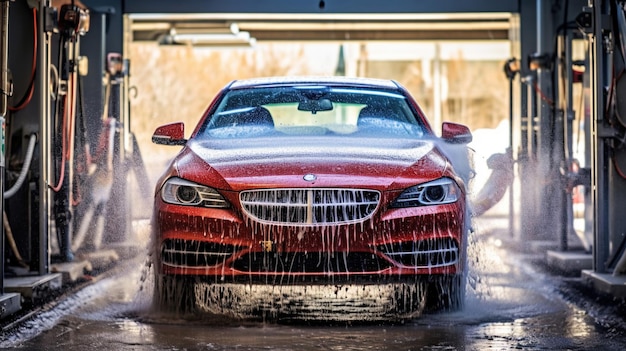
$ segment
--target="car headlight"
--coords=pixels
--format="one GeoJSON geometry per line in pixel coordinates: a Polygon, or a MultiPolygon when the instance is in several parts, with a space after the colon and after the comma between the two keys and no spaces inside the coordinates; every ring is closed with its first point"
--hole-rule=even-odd
{"type": "Polygon", "coordinates": [[[179,178],[174,177],[167,180],[162,188],[161,195],[163,201],[173,204],[191,206],[199,206],[215,208],[228,208],[230,205],[226,200],[217,190],[189,181],[179,178]]]}
{"type": "Polygon", "coordinates": [[[408,207],[425,206],[452,203],[458,200],[460,191],[456,183],[451,178],[441,178],[433,181],[408,188],[393,202],[392,207],[408,207]]]}

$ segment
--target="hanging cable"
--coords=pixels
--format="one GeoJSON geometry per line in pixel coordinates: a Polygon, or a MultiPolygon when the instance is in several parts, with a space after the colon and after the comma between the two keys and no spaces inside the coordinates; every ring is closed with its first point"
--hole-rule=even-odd
{"type": "Polygon", "coordinates": [[[613,161],[614,167],[616,171],[621,178],[626,179],[626,174],[621,168],[617,162],[616,158],[614,157],[613,156],[613,161]]]}
{"type": "Polygon", "coordinates": [[[60,174],[57,185],[53,186],[49,185],[51,189],[55,192],[59,192],[63,185],[65,175],[66,151],[66,135],[65,131],[67,123],[67,102],[68,98],[67,95],[64,98],[64,103],[62,123],[61,132],[61,138],[62,148],[61,159],[60,174]]]}
{"type": "Polygon", "coordinates": [[[23,165],[17,180],[10,189],[6,190],[4,194],[5,199],[11,198],[23,184],[26,178],[34,154],[34,150],[37,139],[37,136],[34,132],[30,137],[28,146],[23,165]]]}
{"type": "Polygon", "coordinates": [[[8,218],[6,211],[3,211],[2,216],[2,220],[5,233],[7,241],[19,265],[27,269],[29,266],[26,262],[21,255],[16,243],[14,237],[8,218]]]}
{"type": "MultiPolygon", "coordinates": [[[[73,120],[72,115],[74,111],[73,105],[74,75],[70,74],[68,78],[67,90],[63,100],[62,117],[62,123],[60,132],[61,136],[61,157],[60,174],[57,185],[48,185],[55,192],[59,192],[62,188],[65,177],[65,170],[67,161],[71,159],[72,152],[71,141],[70,139],[72,134],[71,131],[73,120]]],[[[59,65],[64,59],[68,59],[60,52],[64,50],[65,43],[66,45],[66,40],[61,40],[60,42],[59,65]]],[[[58,99],[57,104],[56,112],[58,115],[58,99]]]]}
{"type": "MultiPolygon", "coordinates": [[[[60,105],[61,95],[61,75],[59,71],[61,69],[61,65],[63,58],[63,45],[64,39],[62,36],[59,41],[58,47],[58,51],[57,64],[58,68],[55,69],[56,75],[57,84],[54,88],[55,92],[54,93],[55,98],[54,103],[52,119],[55,123],[54,127],[58,130],[58,121],[60,105]]],[[[57,185],[48,184],[48,187],[55,192],[58,192],[60,189],[64,179],[64,162],[63,157],[61,157],[62,167],[57,185]]],[[[63,120],[61,130],[63,130],[65,123],[65,118],[61,119],[63,120]]],[[[55,140],[55,146],[56,148],[59,142],[55,140]]],[[[53,136],[54,140],[58,137],[53,136]]],[[[63,98],[65,102],[65,95],[63,98]]],[[[63,140],[61,139],[61,145],[63,140]]],[[[63,150],[61,155],[63,155],[63,150]]]]}
{"type": "Polygon", "coordinates": [[[607,107],[605,111],[608,116],[610,112],[615,118],[619,125],[626,129],[626,123],[623,121],[616,105],[617,101],[616,91],[617,85],[620,81],[626,70],[622,69],[619,73],[615,74],[613,71],[613,77],[611,81],[607,95],[607,107]]]}
{"type": "Polygon", "coordinates": [[[77,109],[75,115],[75,127],[78,133],[76,140],[77,146],[73,149],[76,156],[74,163],[75,172],[74,175],[74,180],[73,195],[71,200],[72,206],[77,206],[83,201],[81,188],[84,184],[91,163],[90,146],[87,140],[87,134],[86,117],[84,101],[83,81],[82,76],[78,74],[75,82],[76,86],[76,95],[77,109]]]}
{"type": "Polygon", "coordinates": [[[541,99],[547,103],[551,106],[554,106],[554,101],[547,96],[540,88],[537,82],[535,81],[531,83],[535,91],[540,95],[541,99]]]}
{"type": "Polygon", "coordinates": [[[617,161],[617,157],[616,159],[615,155],[612,155],[613,166],[614,166],[616,172],[621,178],[626,179],[626,173],[620,166],[617,161]]]}
{"type": "Polygon", "coordinates": [[[581,138],[583,133],[581,133],[582,122],[585,117],[585,96],[584,91],[581,91],[580,95],[579,106],[579,117],[577,120],[577,134],[576,151],[579,152],[580,150],[580,146],[581,138]]]}
{"type": "Polygon", "coordinates": [[[72,96],[70,93],[73,83],[73,75],[70,78],[70,84],[68,84],[68,92],[64,97],[63,119],[61,131],[62,152],[61,163],[61,172],[57,186],[51,187],[54,192],[60,191],[62,187],[65,175],[66,162],[71,159],[72,152],[71,141],[71,128],[73,121],[72,115],[73,111],[71,100],[72,100],[72,96]]]}
{"type": "Polygon", "coordinates": [[[9,111],[18,111],[26,107],[30,102],[34,94],[35,82],[36,69],[37,63],[37,54],[38,48],[37,44],[38,40],[37,29],[38,31],[37,18],[37,12],[36,8],[32,8],[33,20],[33,52],[31,70],[31,77],[29,81],[29,85],[26,92],[24,96],[18,103],[16,106],[8,106],[9,111]]]}

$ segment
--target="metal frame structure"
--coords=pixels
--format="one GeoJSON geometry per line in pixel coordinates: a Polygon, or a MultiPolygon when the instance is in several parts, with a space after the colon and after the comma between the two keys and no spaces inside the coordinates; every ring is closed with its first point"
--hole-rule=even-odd
{"type": "Polygon", "coordinates": [[[590,21],[586,31],[589,44],[592,126],[592,172],[594,227],[593,269],[583,272],[583,278],[600,291],[622,297],[626,296],[626,288],[624,284],[624,274],[626,274],[626,222],[623,215],[623,210],[626,205],[626,177],[622,165],[626,156],[623,140],[626,126],[622,122],[620,117],[626,110],[626,104],[617,96],[623,96],[625,87],[620,76],[626,66],[626,21],[623,2],[600,0],[590,1],[587,11],[590,21]]]}

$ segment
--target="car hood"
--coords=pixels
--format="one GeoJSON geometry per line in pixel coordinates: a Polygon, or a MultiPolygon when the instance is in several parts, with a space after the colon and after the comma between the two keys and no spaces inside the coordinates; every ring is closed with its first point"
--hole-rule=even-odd
{"type": "Polygon", "coordinates": [[[262,139],[216,140],[190,141],[176,163],[179,176],[205,184],[237,191],[250,188],[295,187],[363,187],[381,190],[389,190],[396,187],[403,188],[408,184],[415,184],[438,178],[450,171],[450,164],[432,140],[395,139],[317,138],[262,139]],[[311,174],[316,177],[312,180],[304,180],[306,174],[311,174]]]}

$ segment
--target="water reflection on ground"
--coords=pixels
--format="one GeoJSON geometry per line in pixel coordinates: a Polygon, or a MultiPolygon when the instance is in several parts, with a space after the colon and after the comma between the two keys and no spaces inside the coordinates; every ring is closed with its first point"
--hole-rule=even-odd
{"type": "Polygon", "coordinates": [[[524,254],[512,251],[501,243],[507,238],[492,229],[480,229],[472,239],[473,248],[470,252],[471,271],[465,310],[461,312],[425,314],[419,318],[400,324],[340,324],[272,323],[232,320],[219,316],[187,316],[157,313],[150,309],[151,282],[141,278],[146,276],[145,258],[139,258],[120,274],[100,281],[84,290],[55,309],[39,316],[28,324],[1,339],[0,348],[16,347],[23,350],[202,350],[457,350],[555,349],[559,350],[626,349],[626,342],[621,329],[600,327],[588,312],[563,299],[557,288],[560,279],[545,273],[531,264],[524,254]]]}

